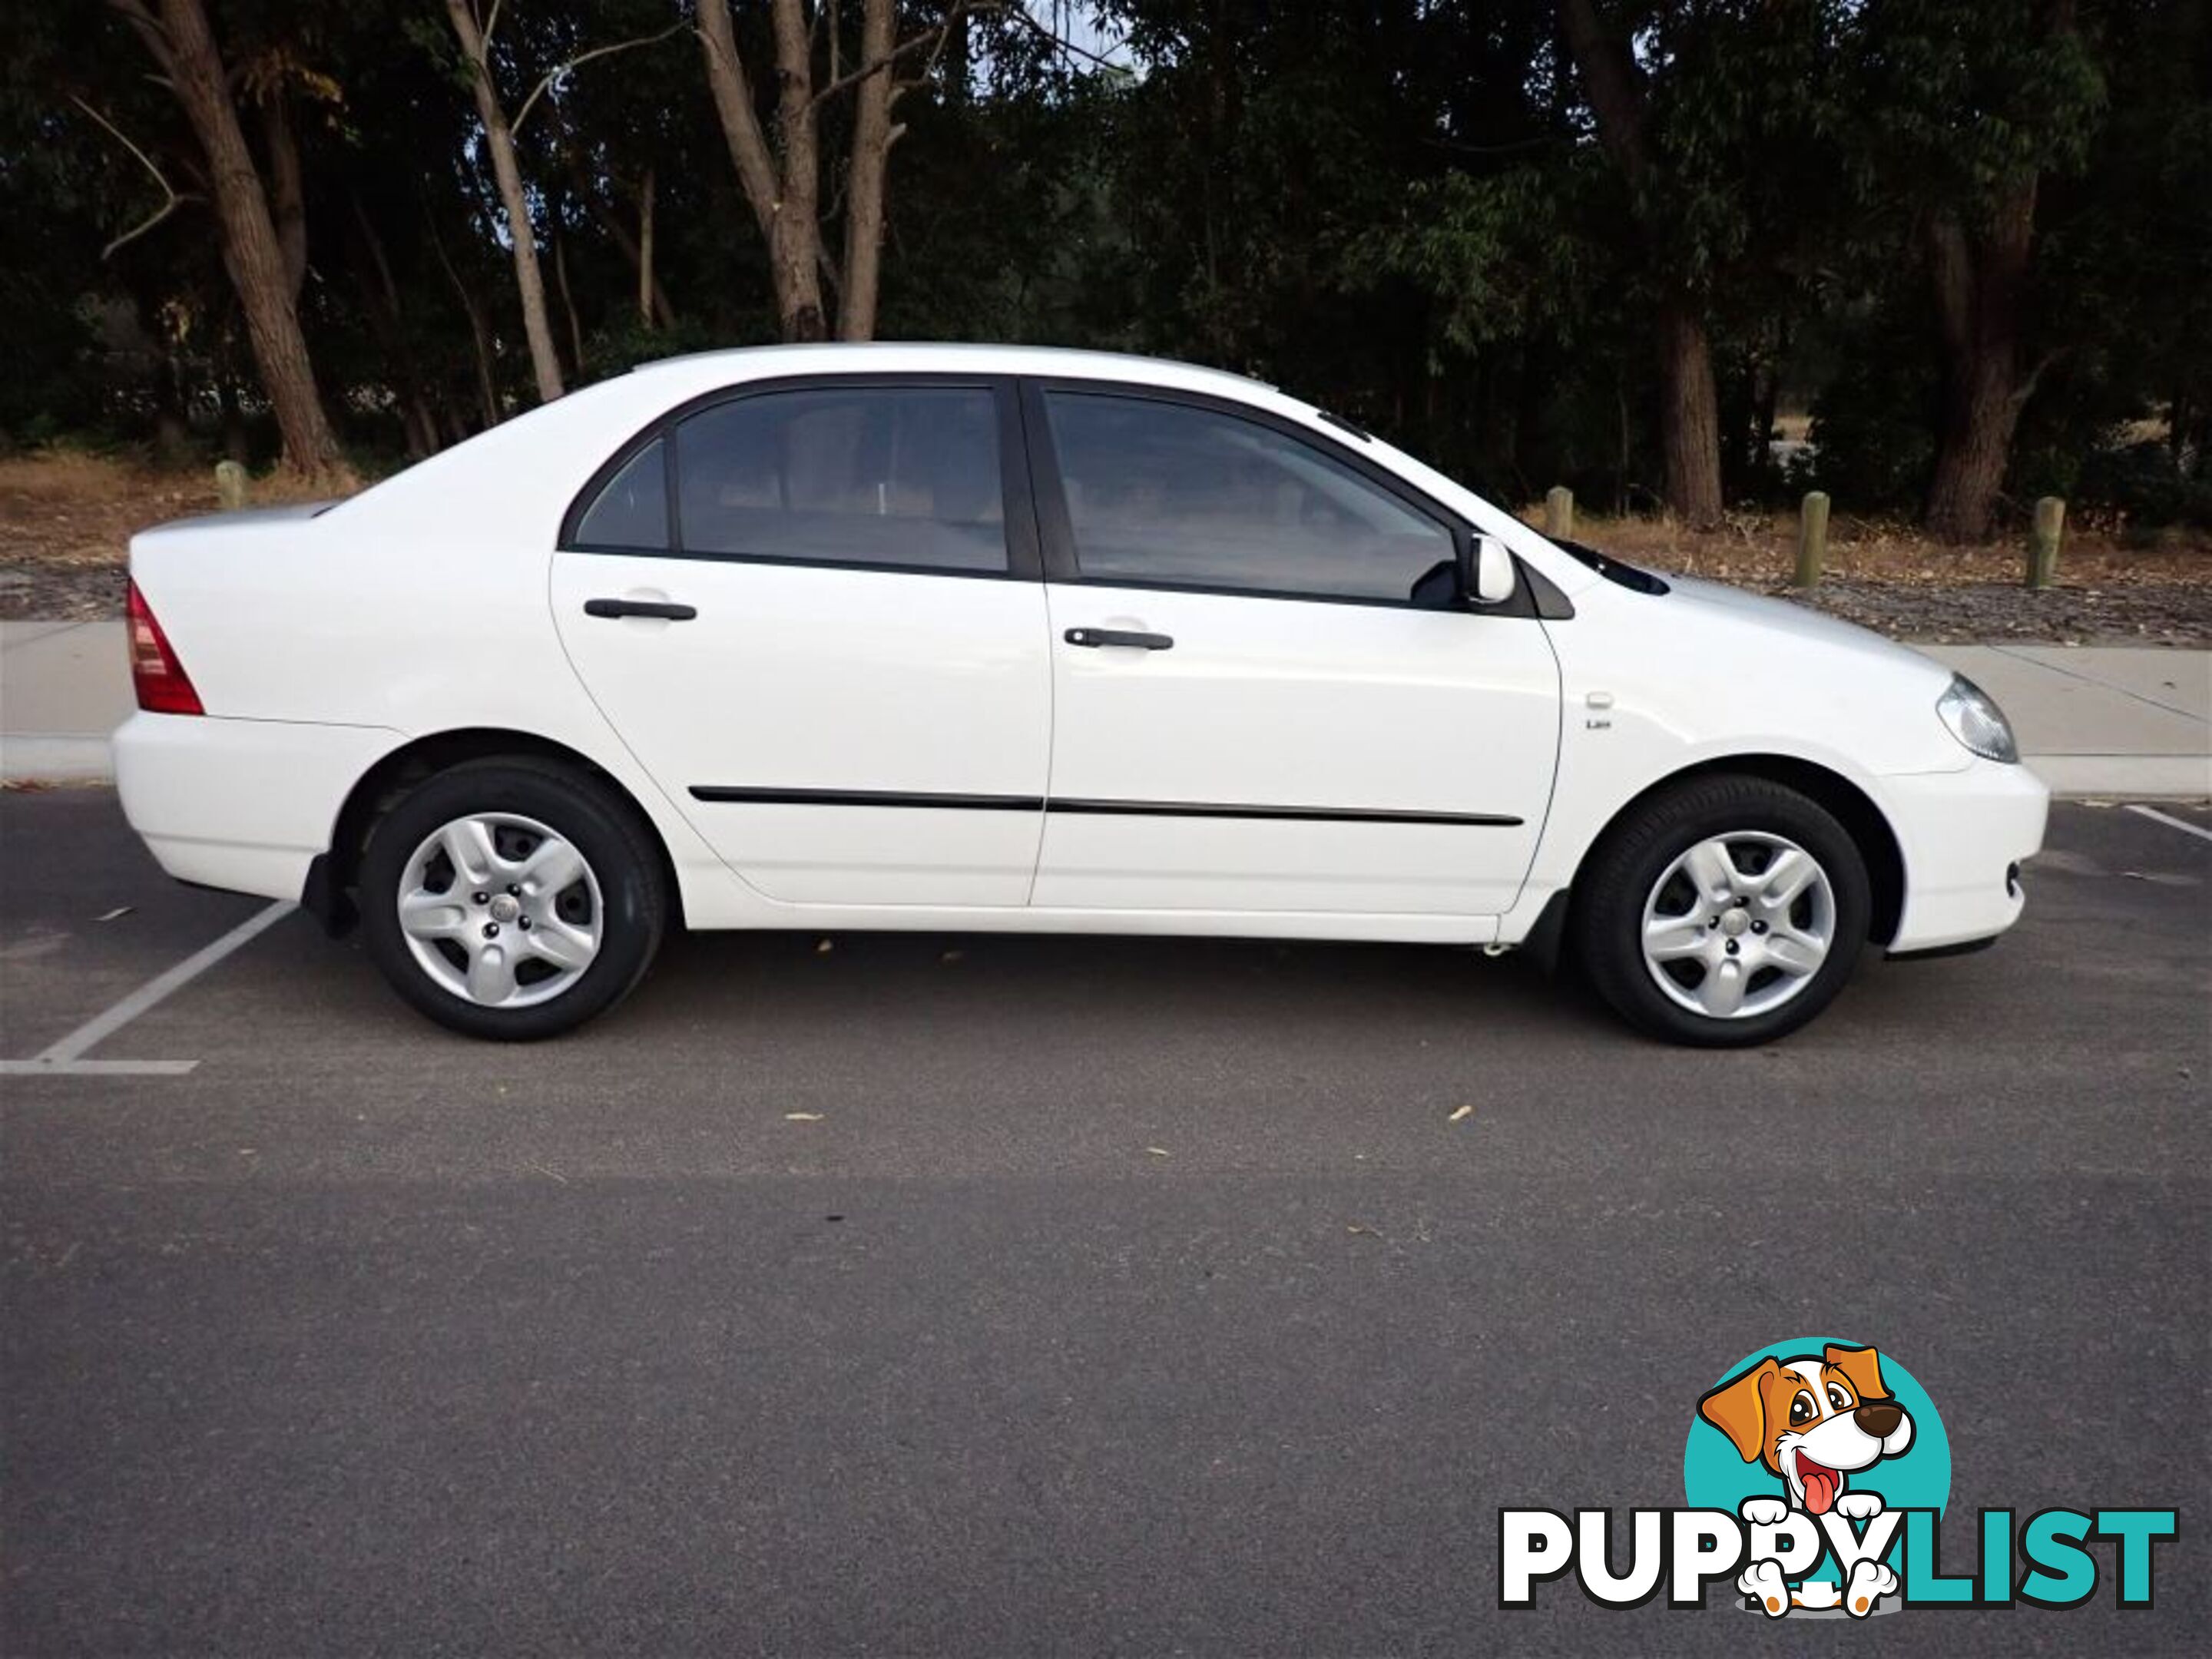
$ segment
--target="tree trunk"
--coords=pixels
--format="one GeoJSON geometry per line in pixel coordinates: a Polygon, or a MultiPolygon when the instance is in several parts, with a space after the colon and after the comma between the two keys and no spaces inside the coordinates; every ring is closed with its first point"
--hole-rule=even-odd
{"type": "Polygon", "coordinates": [[[322,404],[293,296],[295,288],[262,183],[246,142],[202,0],[161,0],[159,21],[136,0],[116,0],[167,79],[205,156],[228,269],[240,301],[259,380],[275,412],[287,466],[313,479],[343,477],[345,471],[336,438],[322,404]]]}
{"type": "Polygon", "coordinates": [[[273,224],[284,259],[292,302],[296,307],[303,287],[307,253],[303,172],[296,140],[291,127],[284,92],[281,86],[271,88],[264,108],[264,134],[270,158],[270,195],[273,224]]]}
{"type": "Polygon", "coordinates": [[[1723,508],[1720,465],[1720,434],[1717,390],[1709,344],[1702,320],[1683,299],[1663,301],[1658,317],[1662,386],[1662,438],[1668,508],[1693,528],[1704,528],[1719,522],[1723,508]]]}
{"type": "Polygon", "coordinates": [[[773,15],[778,96],[777,131],[781,155],[773,155],[755,111],[729,17],[727,0],[702,0],[696,17],[714,101],[740,182],[769,246],[771,278],[781,337],[787,341],[820,341],[827,334],[819,273],[827,258],[818,225],[819,149],[812,87],[810,31],[800,0],[773,0],[773,15]]]}
{"type": "Polygon", "coordinates": [[[165,341],[160,354],[156,372],[155,445],[157,457],[165,464],[177,466],[189,459],[191,442],[190,427],[186,411],[185,382],[173,343],[165,341]]]}
{"type": "Polygon", "coordinates": [[[573,362],[579,380],[584,377],[585,352],[584,338],[569,278],[565,256],[565,241],[556,234],[553,244],[556,280],[570,336],[573,362]]]}
{"type": "Polygon", "coordinates": [[[811,72],[811,34],[801,0],[772,0],[779,94],[777,124],[783,150],[782,179],[770,242],[770,261],[782,337],[787,341],[809,342],[824,339],[828,332],[820,287],[819,267],[823,256],[818,221],[819,148],[811,72]]]}
{"type": "Polygon", "coordinates": [[[890,59],[896,44],[894,0],[865,0],[861,47],[862,79],[858,82],[849,164],[838,337],[853,342],[873,338],[878,299],[889,151],[902,130],[891,125],[891,109],[898,91],[890,59]]]}
{"type": "Polygon", "coordinates": [[[641,325],[650,331],[656,320],[655,302],[659,298],[654,272],[655,234],[655,173],[649,167],[642,176],[639,191],[639,227],[635,264],[638,276],[638,308],[641,325]]]}
{"type": "Polygon", "coordinates": [[[434,220],[426,210],[426,222],[434,252],[457,294],[470,326],[484,430],[498,423],[501,417],[496,387],[496,377],[489,330],[476,294],[451,262],[434,220]]]}
{"type": "Polygon", "coordinates": [[[394,395],[401,416],[409,459],[420,460],[441,447],[435,416],[424,392],[418,362],[405,332],[401,298],[380,237],[357,193],[351,198],[357,252],[352,262],[365,313],[379,346],[392,368],[394,395]]]}
{"type": "MultiPolygon", "coordinates": [[[[1938,538],[1960,544],[1987,539],[2021,412],[2035,388],[2049,357],[2022,376],[2021,348],[2039,185],[2036,173],[2022,171],[1999,182],[1992,202],[1971,230],[1949,210],[1933,212],[1923,223],[1928,268],[1944,350],[1944,396],[1937,454],[1924,512],[1925,526],[1938,538]]],[[[2040,19],[2043,33],[2054,40],[2071,33],[2075,22],[2075,0],[2045,0],[2040,19]]]]}
{"type": "Polygon", "coordinates": [[[472,88],[506,219],[527,340],[541,402],[550,402],[564,393],[562,373],[552,332],[535,238],[509,123],[500,104],[488,60],[488,43],[477,22],[470,0],[447,0],[447,10],[470,68],[472,88]]]}
{"type": "Polygon", "coordinates": [[[1930,533],[1947,542],[1973,543],[1986,540],[2007,469],[2013,434],[2033,380],[2023,384],[2019,373],[2020,309],[2028,268],[2036,187],[2032,176],[2010,186],[1985,233],[1971,237],[1954,216],[1938,213],[1926,225],[1929,267],[1944,349],[1944,393],[1937,456],[1925,507],[1924,521],[1930,533]]]}
{"type": "MultiPolygon", "coordinates": [[[[660,329],[673,329],[677,317],[657,274],[657,262],[598,192],[596,181],[581,167],[572,168],[570,176],[580,199],[605,233],[636,270],[641,290],[649,280],[651,312],[647,321],[656,320],[660,329]]],[[[641,229],[647,215],[641,210],[641,229]]]]}
{"type": "MultiPolygon", "coordinates": [[[[1663,289],[1656,319],[1662,384],[1661,421],[1667,507],[1694,528],[1717,523],[1722,510],[1717,398],[1702,308],[1678,274],[1657,269],[1655,253],[1655,276],[1663,289]]],[[[1559,16],[1563,33],[1588,93],[1601,145],[1623,177],[1648,248],[1656,249],[1660,240],[1646,221],[1644,205],[1656,167],[1647,132],[1647,109],[1638,73],[1627,40],[1601,22],[1592,0],[1560,0],[1559,16]]]]}

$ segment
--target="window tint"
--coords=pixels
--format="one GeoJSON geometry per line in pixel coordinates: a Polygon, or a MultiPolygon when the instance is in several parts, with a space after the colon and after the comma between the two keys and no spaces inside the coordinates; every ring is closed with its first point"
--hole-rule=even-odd
{"type": "Polygon", "coordinates": [[[574,539],[581,546],[660,550],[668,547],[664,441],[656,439],[627,462],[601,491],[577,526],[574,539]]]}
{"type": "Polygon", "coordinates": [[[676,433],[682,543],[687,553],[952,570],[1001,571],[1007,568],[995,397],[986,388],[855,388],[767,393],[714,406],[682,422],[676,433]]]}
{"type": "Polygon", "coordinates": [[[1338,598],[1407,601],[1417,580],[1455,552],[1449,530],[1314,447],[1253,422],[1194,407],[1105,394],[1048,392],[1046,400],[1081,573],[1090,578],[1338,598]]]}

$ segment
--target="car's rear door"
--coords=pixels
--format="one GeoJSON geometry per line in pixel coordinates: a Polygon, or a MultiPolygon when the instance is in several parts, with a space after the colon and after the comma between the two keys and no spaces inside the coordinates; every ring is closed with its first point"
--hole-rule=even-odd
{"type": "Polygon", "coordinates": [[[827,377],[745,386],[677,411],[612,458],[572,509],[552,568],[550,600],[565,647],[590,692],[641,763],[726,860],[760,891],[780,900],[822,903],[1020,906],[1036,860],[1049,749],[1050,662],[1014,388],[988,378],[827,377]]]}
{"type": "Polygon", "coordinates": [[[1559,741],[1559,672],[1548,640],[1534,615],[1483,614],[1418,581],[1455,557],[1464,527],[1348,444],[1234,404],[1147,388],[1030,382],[1025,392],[1047,569],[1054,656],[1054,743],[1046,828],[1033,903],[1090,908],[1494,916],[1510,906],[1527,872],[1548,803],[1559,741]]]}

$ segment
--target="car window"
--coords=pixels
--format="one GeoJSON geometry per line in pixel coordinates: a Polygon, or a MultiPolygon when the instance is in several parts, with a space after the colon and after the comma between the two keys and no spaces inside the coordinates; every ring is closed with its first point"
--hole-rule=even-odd
{"type": "Polygon", "coordinates": [[[1455,555],[1449,530],[1312,446],[1253,421],[1190,405],[1109,394],[1051,392],[1045,399],[1080,571],[1085,578],[1341,599],[1407,601],[1419,579],[1455,555]]]}
{"type": "Polygon", "coordinates": [[[679,524],[685,553],[847,564],[985,572],[1007,569],[995,394],[985,388],[854,387],[763,393],[716,405],[684,420],[676,429],[679,524]]]}
{"type": "Polygon", "coordinates": [[[656,439],[629,460],[602,489],[577,526],[574,541],[581,546],[650,551],[665,550],[669,546],[664,440],[656,439]]]}

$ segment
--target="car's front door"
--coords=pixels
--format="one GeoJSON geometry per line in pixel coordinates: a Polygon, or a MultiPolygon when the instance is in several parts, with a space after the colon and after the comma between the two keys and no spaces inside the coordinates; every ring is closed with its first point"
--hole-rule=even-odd
{"type": "Polygon", "coordinates": [[[1026,901],[1038,846],[1049,744],[1049,659],[1014,392],[1010,384],[908,379],[826,380],[745,388],[672,416],[610,462],[603,484],[579,497],[554,560],[550,600],[563,642],[585,684],[629,747],[716,851],[757,889],[778,900],[821,903],[1019,906],[1026,901]]]}
{"type": "Polygon", "coordinates": [[[1550,796],[1559,740],[1559,671],[1542,626],[1533,618],[1414,601],[1415,583],[1455,557],[1460,530],[1423,499],[1348,449],[1254,410],[1146,391],[1054,382],[1025,389],[1045,549],[1054,658],[1054,739],[1046,827],[1033,903],[1087,908],[1493,916],[1510,908],[1528,867],[1550,796]]]}

